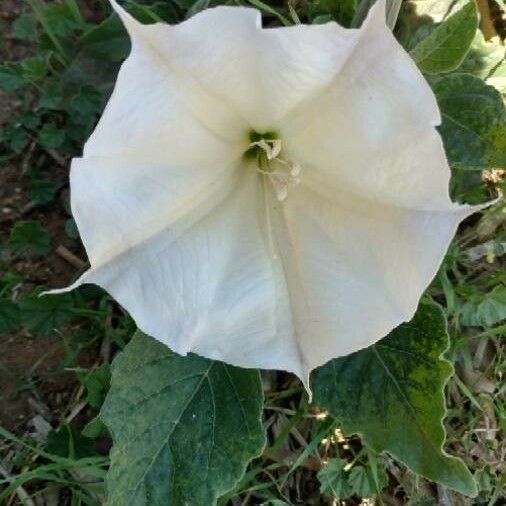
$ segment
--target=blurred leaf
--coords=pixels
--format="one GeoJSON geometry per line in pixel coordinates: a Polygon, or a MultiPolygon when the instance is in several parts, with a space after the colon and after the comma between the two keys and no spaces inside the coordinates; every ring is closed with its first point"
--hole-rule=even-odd
{"type": "Polygon", "coordinates": [[[415,316],[409,323],[402,324],[381,341],[370,347],[345,357],[333,360],[315,371],[312,383],[316,403],[327,408],[330,414],[338,420],[346,434],[359,433],[367,446],[378,452],[387,451],[417,473],[466,495],[475,496],[477,492],[471,474],[460,460],[447,454],[442,450],[445,434],[441,421],[445,414],[443,387],[452,373],[452,368],[449,362],[441,358],[448,345],[445,320],[440,308],[432,304],[421,303],[415,316]]]}
{"type": "Polygon", "coordinates": [[[467,5],[438,26],[410,52],[411,56],[423,72],[435,74],[455,70],[462,62],[470,47],[478,27],[478,17],[474,0],[471,0],[467,5]]]}
{"type": "Polygon", "coordinates": [[[53,78],[46,78],[41,85],[41,90],[40,107],[50,109],[55,109],[60,107],[64,99],[64,95],[63,84],[61,79],[53,78]]]}
{"type": "Polygon", "coordinates": [[[50,180],[42,178],[31,178],[28,182],[28,194],[31,200],[39,204],[45,204],[51,202],[54,198],[56,193],[59,189],[60,185],[50,180]]]}
{"type": "Polygon", "coordinates": [[[353,494],[359,497],[370,497],[378,495],[381,490],[387,485],[388,481],[387,475],[383,467],[378,466],[377,470],[378,472],[378,482],[376,485],[374,477],[369,467],[360,465],[355,465],[350,471],[348,480],[353,492],[353,494]]]}
{"type": "Polygon", "coordinates": [[[7,122],[0,131],[0,139],[12,152],[17,153],[21,153],[25,149],[29,142],[29,138],[24,128],[19,125],[14,125],[7,122]]]}
{"type": "Polygon", "coordinates": [[[16,302],[5,298],[0,298],[0,333],[6,332],[11,330],[17,327],[20,323],[20,315],[19,308],[16,302]]]}
{"type": "Polygon", "coordinates": [[[77,239],[79,236],[79,232],[76,224],[73,218],[68,218],[65,223],[65,232],[69,238],[73,239],[77,239]]]}
{"type": "Polygon", "coordinates": [[[442,123],[440,130],[450,164],[457,167],[470,170],[480,170],[491,167],[496,168],[506,168],[506,112],[504,103],[499,92],[478,78],[468,74],[450,74],[445,76],[440,76],[431,80],[432,87],[437,99],[442,115],[442,123]]]}
{"type": "Polygon", "coordinates": [[[11,63],[7,62],[0,65],[0,87],[8,91],[13,91],[18,89],[24,85],[24,83],[21,72],[21,69],[19,65],[15,63],[11,63]]]}
{"type": "Polygon", "coordinates": [[[25,254],[33,254],[43,256],[47,255],[50,251],[50,237],[48,233],[39,222],[31,220],[27,221],[20,221],[16,222],[11,231],[8,243],[10,248],[16,253],[25,254]]]}
{"type": "Polygon", "coordinates": [[[491,327],[498,323],[506,320],[506,286],[502,285],[498,285],[489,293],[477,298],[467,301],[461,309],[461,324],[467,326],[476,326],[491,327]]]}
{"type": "Polygon", "coordinates": [[[109,364],[105,363],[86,374],[81,374],[80,381],[85,386],[87,393],[87,401],[93,408],[98,409],[102,406],[106,395],[109,389],[111,373],[109,364]]]}
{"type": "Polygon", "coordinates": [[[309,20],[314,24],[325,22],[324,20],[327,19],[327,21],[334,20],[347,27],[351,22],[357,6],[357,0],[312,0],[307,3],[306,9],[309,20]]]}
{"type": "Polygon", "coordinates": [[[72,35],[82,27],[81,23],[76,18],[72,10],[67,3],[57,3],[53,4],[46,6],[44,14],[47,25],[54,35],[63,39],[70,37],[72,35]]]}
{"type": "Polygon", "coordinates": [[[320,483],[320,492],[324,495],[338,499],[345,499],[350,497],[353,495],[353,491],[348,481],[349,471],[345,471],[346,464],[348,463],[340,458],[330,458],[318,473],[317,477],[320,483]]]}
{"type": "Polygon", "coordinates": [[[40,118],[34,111],[30,110],[25,110],[17,117],[18,121],[24,126],[31,130],[35,129],[39,126],[40,122],[40,118]]]}
{"type": "Polygon", "coordinates": [[[31,15],[21,15],[14,21],[12,27],[13,33],[15,37],[21,40],[34,41],[37,37],[37,27],[35,21],[31,15]]]}
{"type": "Polygon", "coordinates": [[[68,113],[75,118],[76,116],[84,123],[89,120],[95,121],[95,117],[99,115],[102,110],[103,103],[102,96],[97,90],[97,89],[90,85],[84,85],[79,87],[78,91],[72,99],[68,108],[68,113]]]}
{"type": "Polygon", "coordinates": [[[62,128],[56,126],[52,121],[48,123],[44,124],[39,133],[39,141],[41,145],[47,148],[57,148],[61,146],[65,140],[65,130],[62,128]]]}
{"type": "Polygon", "coordinates": [[[233,487],[244,473],[247,463],[261,452],[266,441],[261,421],[263,402],[262,387],[258,371],[238,368],[192,355],[180,357],[167,347],[138,331],[121,354],[117,356],[113,364],[111,389],[108,394],[100,415],[112,433],[114,443],[111,455],[111,467],[107,475],[108,505],[134,504],[138,506],[182,506],[188,504],[195,506],[213,506],[218,497],[233,487]]]}
{"type": "Polygon", "coordinates": [[[38,296],[36,294],[20,298],[19,304],[22,324],[32,333],[37,335],[46,336],[51,335],[54,331],[68,324],[72,318],[73,303],[72,298],[69,294],[57,295],[50,295],[38,296]]]}
{"type": "Polygon", "coordinates": [[[82,435],[88,438],[95,439],[102,437],[110,437],[109,433],[106,427],[98,415],[90,421],[85,426],[82,431],[82,435]]]}
{"type": "Polygon", "coordinates": [[[44,78],[48,72],[48,68],[47,61],[42,57],[38,56],[29,57],[22,60],[20,64],[21,66],[22,76],[25,81],[30,82],[36,82],[44,78]]]}
{"type": "Polygon", "coordinates": [[[47,436],[46,447],[47,452],[57,456],[65,458],[78,459],[84,458],[96,455],[94,448],[94,442],[90,439],[76,433],[69,424],[65,424],[57,430],[50,430],[47,436]]]}
{"type": "Polygon", "coordinates": [[[128,55],[130,48],[130,42],[127,33],[117,15],[113,14],[100,24],[95,26],[88,31],[81,37],[80,42],[84,53],[95,58],[104,59],[115,62],[121,61],[128,55]]]}

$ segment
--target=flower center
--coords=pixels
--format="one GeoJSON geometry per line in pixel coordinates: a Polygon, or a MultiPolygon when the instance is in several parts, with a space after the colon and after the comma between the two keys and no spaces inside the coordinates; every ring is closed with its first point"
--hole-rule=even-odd
{"type": "Polygon", "coordinates": [[[247,158],[255,160],[258,173],[264,177],[268,178],[272,185],[278,200],[283,201],[287,198],[289,187],[298,184],[300,180],[301,167],[298,163],[291,159],[284,157],[282,151],[282,142],[276,132],[268,132],[260,134],[252,130],[249,135],[250,143],[244,155],[247,158]]]}

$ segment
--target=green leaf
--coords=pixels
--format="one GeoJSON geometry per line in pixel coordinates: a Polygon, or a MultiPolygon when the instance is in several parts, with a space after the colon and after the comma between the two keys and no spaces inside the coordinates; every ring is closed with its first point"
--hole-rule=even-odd
{"type": "Polygon", "coordinates": [[[60,457],[66,458],[77,459],[84,458],[96,455],[94,448],[94,442],[90,439],[84,436],[77,434],[70,425],[66,424],[56,430],[50,430],[47,436],[46,447],[47,452],[60,457]]]}
{"type": "Polygon", "coordinates": [[[105,59],[109,61],[116,62],[123,60],[128,54],[130,47],[130,42],[126,31],[117,15],[113,14],[100,24],[93,27],[82,36],[80,42],[85,54],[98,59],[105,59]]]}
{"type": "Polygon", "coordinates": [[[468,52],[478,27],[478,20],[476,8],[474,0],[471,0],[469,3],[442,23],[420,42],[416,46],[410,53],[412,57],[422,71],[428,73],[435,73],[448,72],[456,69],[462,62],[468,52]]]}
{"type": "Polygon", "coordinates": [[[244,473],[247,463],[262,451],[265,441],[261,420],[263,401],[261,382],[258,371],[241,369],[193,355],[182,357],[175,354],[168,347],[137,331],[131,341],[113,362],[111,387],[100,415],[110,430],[114,441],[111,457],[111,467],[107,476],[108,506],[122,506],[128,504],[138,506],[184,506],[210,506],[215,504],[218,497],[234,487],[244,473]]]}
{"type": "Polygon", "coordinates": [[[72,10],[67,4],[51,4],[46,7],[44,13],[45,21],[45,25],[46,32],[49,28],[54,35],[63,39],[71,36],[76,31],[82,28],[80,21],[76,19],[72,10]]]}
{"type": "Polygon", "coordinates": [[[67,294],[61,295],[46,295],[42,296],[32,295],[22,298],[19,303],[21,315],[21,322],[31,333],[43,336],[49,336],[57,329],[69,323],[72,317],[73,300],[71,296],[67,294]]]}
{"type": "Polygon", "coordinates": [[[63,143],[65,139],[65,132],[63,128],[58,128],[55,124],[51,122],[52,123],[46,123],[42,128],[39,133],[39,140],[42,146],[49,148],[56,148],[60,147],[63,143]]]}
{"type": "Polygon", "coordinates": [[[65,232],[68,237],[72,239],[77,239],[79,236],[79,232],[76,224],[73,218],[68,218],[65,222],[65,232]]]}
{"type": "Polygon", "coordinates": [[[54,199],[56,193],[60,187],[60,185],[50,180],[43,178],[33,178],[28,181],[28,194],[31,200],[39,204],[46,204],[50,202],[54,199]]]}
{"type": "Polygon", "coordinates": [[[8,91],[13,91],[18,89],[24,85],[24,82],[21,73],[21,69],[19,64],[15,63],[8,63],[10,62],[0,65],[0,87],[8,91]]]}
{"type": "Polygon", "coordinates": [[[371,497],[376,495],[388,484],[388,478],[384,468],[380,467],[377,468],[378,472],[378,483],[375,483],[375,480],[370,468],[366,466],[359,465],[355,465],[351,470],[349,474],[348,481],[353,491],[353,494],[359,497],[371,497]]]}
{"type": "Polygon", "coordinates": [[[448,455],[441,449],[446,435],[441,421],[445,414],[443,387],[453,372],[450,363],[441,357],[448,345],[445,320],[440,308],[432,304],[422,303],[412,321],[401,325],[381,341],[370,347],[348,356],[333,360],[316,371],[312,381],[315,402],[325,407],[342,425],[346,434],[359,433],[367,445],[378,452],[387,451],[420,475],[469,496],[475,496],[477,492],[475,484],[469,471],[459,459],[448,455]]]}
{"type": "Polygon", "coordinates": [[[28,15],[20,15],[14,22],[12,26],[14,36],[21,40],[34,41],[37,37],[37,28],[36,23],[32,16],[28,15]]]}
{"type": "Polygon", "coordinates": [[[19,325],[20,321],[20,316],[19,309],[17,303],[8,299],[2,298],[0,300],[0,333],[6,332],[15,328],[19,325]]]}
{"type": "Polygon", "coordinates": [[[80,381],[85,387],[87,391],[87,401],[93,408],[98,409],[102,406],[107,392],[110,386],[110,367],[108,363],[105,363],[89,372],[89,373],[80,377],[80,381]]]}
{"type": "Polygon", "coordinates": [[[332,458],[326,463],[318,473],[317,477],[320,483],[320,492],[327,496],[339,499],[345,499],[350,497],[354,494],[352,488],[348,482],[348,478],[349,472],[345,471],[346,464],[348,463],[340,458],[332,458]]]}
{"type": "Polygon", "coordinates": [[[328,21],[333,20],[337,21],[341,24],[346,26],[350,24],[357,6],[357,0],[312,0],[307,3],[306,7],[307,15],[312,24],[322,23],[325,17],[329,18],[328,21]]]}
{"type": "Polygon", "coordinates": [[[489,293],[479,298],[479,301],[469,300],[461,309],[462,315],[461,320],[461,324],[467,326],[477,326],[490,327],[506,319],[506,286],[502,285],[498,285],[489,293]]]}
{"type": "Polygon", "coordinates": [[[108,433],[107,429],[102,421],[99,416],[97,416],[87,423],[83,429],[81,433],[84,436],[91,439],[95,439],[103,437],[110,437],[109,433],[108,433]]]}
{"type": "Polygon", "coordinates": [[[14,125],[10,122],[5,124],[1,130],[0,139],[7,145],[9,149],[16,153],[21,153],[29,143],[29,138],[25,129],[18,125],[14,125]]]}
{"type": "Polygon", "coordinates": [[[21,70],[23,79],[28,82],[35,82],[40,80],[45,77],[48,71],[48,65],[47,61],[43,58],[39,56],[34,56],[24,59],[21,63],[21,70]]]}
{"type": "Polygon", "coordinates": [[[50,251],[50,237],[48,233],[38,221],[30,220],[26,221],[17,221],[11,230],[8,242],[9,246],[15,253],[26,254],[32,254],[42,256],[47,255],[50,251]]]}
{"type": "Polygon", "coordinates": [[[430,81],[439,105],[442,116],[442,124],[440,130],[450,164],[455,167],[470,170],[480,170],[491,167],[498,168],[506,168],[506,110],[500,93],[494,88],[486,84],[480,79],[471,75],[458,73],[438,77],[430,81]]]}

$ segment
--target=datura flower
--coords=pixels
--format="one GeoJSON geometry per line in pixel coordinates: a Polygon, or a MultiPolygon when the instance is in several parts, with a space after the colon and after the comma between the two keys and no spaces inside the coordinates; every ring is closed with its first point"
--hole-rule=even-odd
{"type": "Polygon", "coordinates": [[[360,29],[346,29],[333,22],[320,25],[262,28],[260,12],[247,7],[219,7],[206,10],[179,24],[142,25],[113,2],[132,40],[131,53],[121,68],[113,94],[81,157],[73,160],[71,174],[72,210],[92,267],[70,288],[90,282],[103,287],[131,314],[139,328],[182,355],[190,352],[239,366],[292,371],[307,384],[310,370],[332,359],[367,347],[413,316],[422,293],[435,274],[459,222],[475,209],[452,203],[448,194],[450,172],[439,133],[440,113],[433,93],[412,60],[397,42],[385,22],[385,1],[377,1],[360,29]]]}

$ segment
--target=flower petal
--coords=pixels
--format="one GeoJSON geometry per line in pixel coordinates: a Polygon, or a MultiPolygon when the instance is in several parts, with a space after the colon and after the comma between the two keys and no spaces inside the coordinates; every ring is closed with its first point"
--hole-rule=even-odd
{"type": "Polygon", "coordinates": [[[71,174],[71,200],[72,212],[93,268],[97,268],[133,248],[140,247],[163,230],[170,230],[173,235],[179,234],[187,226],[225,199],[233,182],[233,173],[236,167],[236,161],[210,162],[206,164],[197,159],[194,166],[182,162],[180,166],[150,159],[116,156],[118,157],[87,157],[73,160],[71,174]]]}
{"type": "Polygon", "coordinates": [[[290,114],[281,130],[288,151],[303,167],[316,166],[320,173],[315,175],[326,186],[329,180],[335,181],[335,191],[340,189],[374,201],[420,209],[448,209],[452,206],[448,193],[450,173],[441,139],[435,128],[440,122],[440,115],[435,98],[428,84],[409,56],[397,42],[385,23],[384,2],[379,2],[372,9],[361,30],[361,36],[353,55],[325,91],[290,114]]]}
{"type": "Polygon", "coordinates": [[[132,38],[148,40],[164,62],[188,89],[198,90],[212,100],[229,107],[238,113],[250,127],[260,132],[274,128],[285,115],[300,102],[323,89],[332,80],[351,52],[360,32],[356,30],[347,30],[334,23],[309,26],[302,25],[271,29],[261,29],[261,13],[255,9],[222,6],[202,11],[183,23],[172,26],[164,24],[141,25],[131,20],[126,22],[132,38]]]}
{"type": "Polygon", "coordinates": [[[138,247],[134,247],[91,269],[81,277],[77,284],[94,283],[104,288],[130,313],[141,330],[166,344],[177,353],[195,352],[206,357],[245,367],[285,369],[303,375],[297,347],[286,310],[287,294],[279,293],[270,258],[267,254],[258,205],[260,179],[254,169],[241,167],[228,176],[230,183],[227,197],[218,204],[195,217],[162,230],[138,247]]]}
{"type": "Polygon", "coordinates": [[[168,227],[176,228],[210,209],[226,197],[230,172],[242,155],[247,139],[247,125],[235,113],[201,89],[191,86],[167,65],[142,25],[114,4],[132,36],[132,50],[130,55],[121,68],[113,94],[99,123],[84,148],[83,158],[73,160],[71,175],[72,209],[92,266],[97,267],[128,250],[141,244],[168,227]]]}
{"type": "Polygon", "coordinates": [[[152,27],[140,24],[114,3],[131,37],[132,47],[130,55],[121,67],[113,93],[95,130],[84,147],[84,156],[107,157],[116,156],[134,156],[158,162],[169,162],[179,166],[190,160],[194,162],[230,159],[226,150],[242,150],[247,139],[248,124],[233,111],[209,93],[173,68],[160,52],[157,41],[150,36],[152,27]]]}
{"type": "Polygon", "coordinates": [[[273,234],[284,270],[293,318],[294,332],[306,370],[310,370],[336,357],[343,356],[368,346],[385,336],[395,327],[413,316],[422,293],[435,275],[459,222],[474,209],[463,206],[450,211],[417,211],[357,200],[354,196],[342,191],[331,199],[299,184],[281,206],[271,195],[271,207],[273,234]]]}

